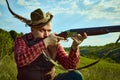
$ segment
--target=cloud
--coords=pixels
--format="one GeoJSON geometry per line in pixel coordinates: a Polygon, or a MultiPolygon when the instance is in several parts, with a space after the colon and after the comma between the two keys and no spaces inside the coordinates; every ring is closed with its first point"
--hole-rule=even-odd
{"type": "Polygon", "coordinates": [[[70,14],[76,14],[77,11],[76,10],[78,10],[78,6],[77,3],[79,0],[66,0],[66,1],[62,0],[58,2],[56,1],[56,5],[52,6],[51,10],[50,10],[52,13],[54,13],[54,14],[69,14],[70,15],[70,14]],[[76,11],[76,12],[75,11],[76,11]]]}
{"type": "Polygon", "coordinates": [[[52,13],[57,14],[67,14],[68,16],[72,14],[74,14],[80,16],[85,16],[86,18],[86,20],[94,20],[101,19],[110,21],[114,20],[112,21],[116,23],[116,21],[120,20],[119,13],[120,15],[120,0],[117,1],[113,0],[106,0],[108,1],[104,0],[70,0],[66,1],[62,0],[58,2],[56,0],[56,5],[55,5],[51,7],[48,8],[51,8],[52,13]]]}
{"type": "Polygon", "coordinates": [[[120,3],[112,0],[108,2],[103,2],[93,6],[90,6],[92,7],[88,10],[83,12],[89,13],[87,15],[89,19],[101,19],[99,18],[111,20],[116,19],[120,19],[118,16],[119,16],[120,12],[120,3]]]}
{"type": "Polygon", "coordinates": [[[5,5],[5,3],[6,5],[5,0],[0,0],[0,5],[5,5]]]}
{"type": "Polygon", "coordinates": [[[90,5],[94,3],[94,1],[87,0],[83,0],[84,5],[87,5],[85,6],[90,5]]]}
{"type": "MultiPolygon", "coordinates": [[[[23,6],[29,10],[29,9],[32,10],[33,10],[40,7],[40,5],[44,6],[45,9],[50,9],[48,10],[54,14],[54,15],[59,14],[57,15],[62,14],[67,14],[68,16],[72,14],[80,16],[84,16],[87,18],[85,19],[91,20],[102,19],[109,20],[113,20],[117,21],[120,20],[119,13],[120,15],[120,0],[117,1],[113,0],[62,0],[58,1],[56,0],[46,1],[43,5],[42,2],[44,1],[38,0],[18,0],[17,3],[18,4],[22,6],[23,6]],[[50,2],[48,3],[46,2],[50,2]],[[50,3],[51,2],[51,5],[50,3]]],[[[4,3],[5,2],[4,0],[0,0],[0,4],[4,3]]]]}
{"type": "Polygon", "coordinates": [[[2,14],[0,11],[0,16],[1,18],[2,14]]]}
{"type": "Polygon", "coordinates": [[[40,7],[40,2],[37,0],[28,0],[30,1],[26,0],[18,0],[17,4],[18,3],[20,5],[32,10],[40,7]]]}

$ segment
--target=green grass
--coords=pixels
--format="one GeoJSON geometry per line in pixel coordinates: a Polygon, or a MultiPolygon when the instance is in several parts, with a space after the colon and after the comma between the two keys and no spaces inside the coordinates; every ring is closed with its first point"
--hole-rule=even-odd
{"type": "MultiPolygon", "coordinates": [[[[80,70],[79,70],[83,75],[85,80],[119,80],[120,78],[119,74],[120,76],[120,64],[106,62],[106,61],[103,60],[101,61],[95,65],[91,66],[91,67],[80,70]]],[[[83,57],[81,57],[80,62],[78,66],[79,67],[86,65],[95,61],[95,60],[90,59],[83,57]]],[[[63,70],[58,70],[58,73],[61,73],[62,71],[63,70]]]]}
{"type": "MultiPolygon", "coordinates": [[[[109,63],[105,61],[101,61],[95,65],[88,68],[86,68],[79,71],[83,74],[83,75],[85,79],[86,80],[119,80],[120,78],[120,64],[113,63],[109,63]]],[[[16,66],[14,60],[11,56],[7,55],[1,60],[0,61],[0,80],[16,80],[17,71],[16,70],[16,66]]],[[[82,57],[81,56],[81,60],[78,66],[79,67],[86,65],[94,61],[96,61],[91,59],[90,59],[82,57]]],[[[61,70],[57,68],[56,68],[57,72],[57,74],[60,73],[65,72],[61,70]]]]}
{"type": "Polygon", "coordinates": [[[15,63],[13,58],[11,57],[13,56],[5,55],[7,56],[3,56],[5,57],[1,59],[0,62],[0,80],[16,80],[16,78],[17,72],[15,63]]]}
{"type": "MultiPolygon", "coordinates": [[[[101,61],[95,65],[85,69],[84,69],[79,72],[83,73],[85,80],[119,80],[120,78],[119,74],[120,76],[120,64],[113,63],[109,63],[103,60],[101,61]]],[[[81,57],[81,63],[78,65],[81,66],[85,65],[94,61],[94,60],[89,59],[81,57]]]]}

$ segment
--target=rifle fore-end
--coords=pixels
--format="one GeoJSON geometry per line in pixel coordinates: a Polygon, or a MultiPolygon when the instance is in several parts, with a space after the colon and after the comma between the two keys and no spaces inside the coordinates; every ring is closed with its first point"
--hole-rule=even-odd
{"type": "Polygon", "coordinates": [[[56,36],[64,37],[65,40],[67,40],[67,38],[72,36],[76,34],[77,34],[77,32],[73,32],[66,31],[62,32],[56,36]]]}
{"type": "Polygon", "coordinates": [[[63,37],[67,40],[67,38],[77,34],[84,35],[85,32],[87,35],[88,36],[93,36],[98,35],[107,34],[109,32],[105,31],[91,31],[87,30],[89,31],[85,30],[87,31],[82,31],[78,32],[78,31],[75,32],[71,31],[73,32],[68,31],[62,32],[59,34],[58,35],[58,36],[63,37]]]}

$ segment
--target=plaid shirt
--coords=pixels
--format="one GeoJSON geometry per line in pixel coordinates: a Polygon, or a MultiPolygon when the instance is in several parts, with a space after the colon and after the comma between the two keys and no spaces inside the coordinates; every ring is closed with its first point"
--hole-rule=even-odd
{"type": "MultiPolygon", "coordinates": [[[[23,38],[24,37],[18,37],[15,42],[14,53],[16,63],[18,67],[22,67],[29,64],[35,60],[36,58],[42,54],[42,51],[46,50],[46,48],[44,42],[42,40],[40,41],[36,44],[32,46],[31,47],[27,45],[23,38]]],[[[79,49],[78,49],[74,51],[71,47],[70,51],[69,56],[64,49],[60,44],[57,49],[57,54],[56,58],[57,60],[64,68],[68,69],[72,69],[76,68],[79,61],[80,56],[79,49]]],[[[34,38],[32,34],[33,33],[29,33],[26,38],[28,39],[32,39],[30,40],[34,39],[34,38]]]]}

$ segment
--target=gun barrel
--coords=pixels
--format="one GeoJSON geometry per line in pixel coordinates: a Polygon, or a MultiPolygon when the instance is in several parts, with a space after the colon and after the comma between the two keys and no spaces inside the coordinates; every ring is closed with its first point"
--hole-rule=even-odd
{"type": "Polygon", "coordinates": [[[57,35],[63,37],[66,39],[72,35],[77,33],[78,35],[78,33],[82,35],[85,33],[83,32],[86,32],[88,36],[100,35],[114,32],[120,32],[120,25],[116,25],[114,26],[110,26],[98,27],[86,28],[76,29],[72,29],[62,32],[59,34],[57,35]]]}
{"type": "Polygon", "coordinates": [[[76,29],[70,29],[69,32],[75,32],[80,34],[84,34],[82,33],[86,32],[88,36],[99,35],[105,34],[113,32],[120,32],[120,25],[115,25],[117,26],[111,26],[97,27],[88,28],[76,29]]]}

